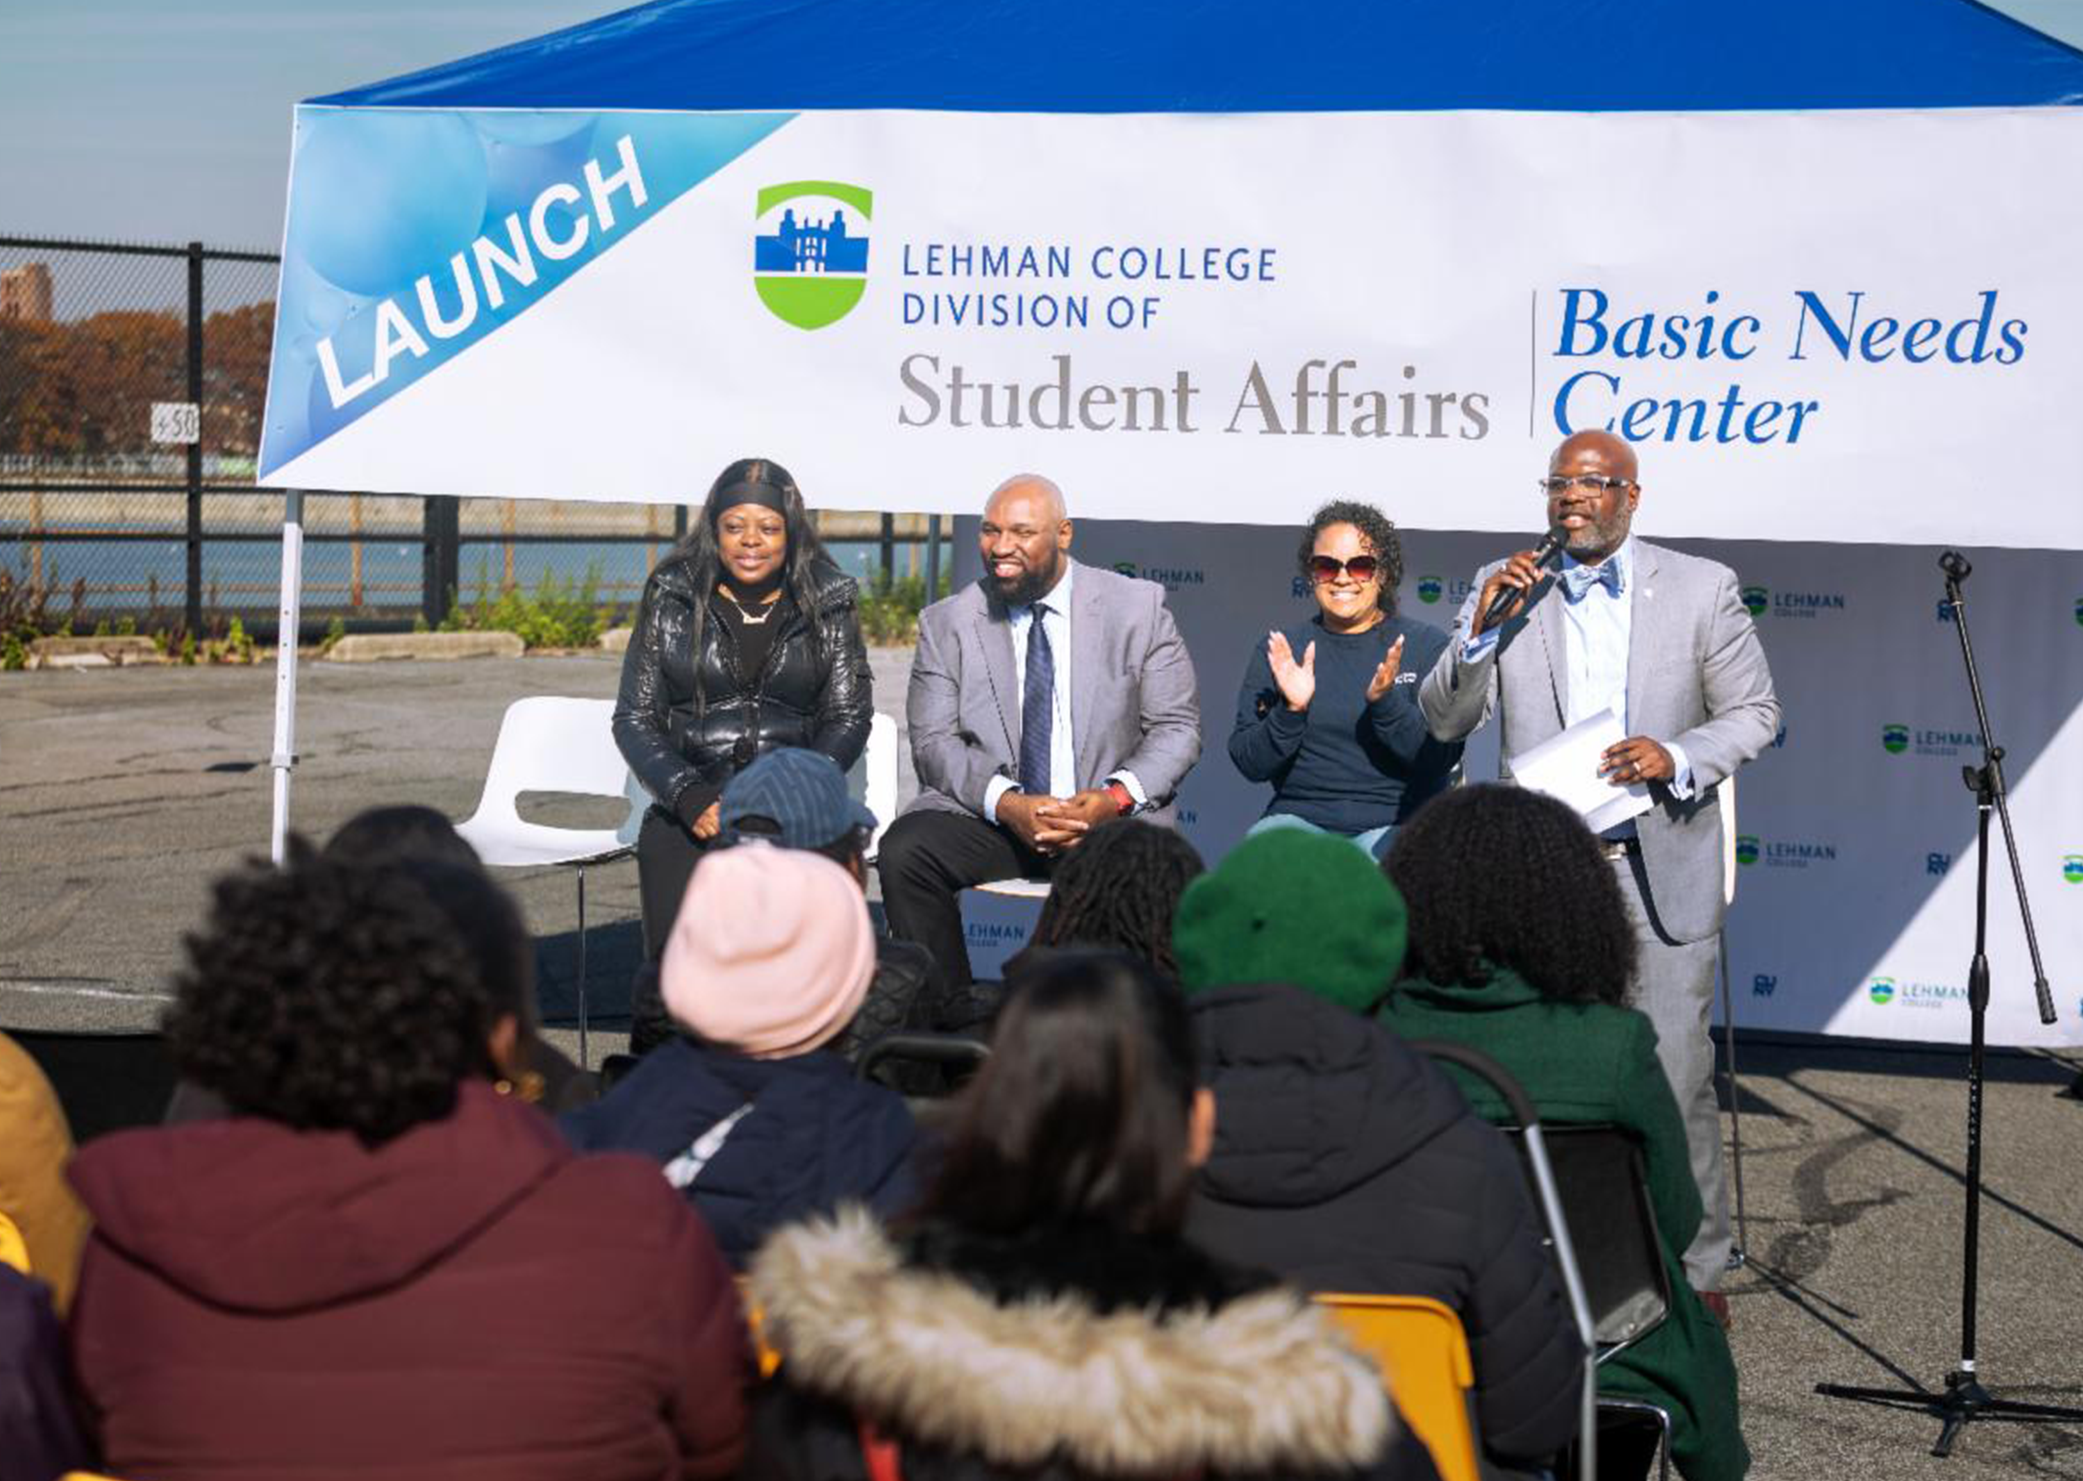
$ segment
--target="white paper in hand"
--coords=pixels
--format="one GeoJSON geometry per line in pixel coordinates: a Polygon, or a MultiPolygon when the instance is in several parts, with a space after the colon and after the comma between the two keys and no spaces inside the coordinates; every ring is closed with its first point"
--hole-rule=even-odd
{"type": "Polygon", "coordinates": [[[1551,795],[1577,810],[1590,829],[1596,834],[1647,811],[1653,805],[1647,783],[1637,783],[1621,789],[1599,774],[1600,760],[1606,749],[1626,738],[1619,719],[1609,707],[1511,759],[1510,770],[1518,784],[1551,795]]]}

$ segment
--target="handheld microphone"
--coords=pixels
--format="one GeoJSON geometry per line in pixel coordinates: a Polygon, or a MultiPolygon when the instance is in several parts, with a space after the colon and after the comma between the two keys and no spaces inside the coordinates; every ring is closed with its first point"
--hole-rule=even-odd
{"type": "MultiPolygon", "coordinates": [[[[1567,533],[1559,524],[1550,528],[1532,552],[1533,562],[1537,569],[1546,567],[1558,561],[1567,539],[1567,533]]],[[[1505,613],[1523,594],[1517,588],[1505,587],[1497,593],[1485,615],[1481,628],[1486,632],[1495,626],[1505,613]]]]}

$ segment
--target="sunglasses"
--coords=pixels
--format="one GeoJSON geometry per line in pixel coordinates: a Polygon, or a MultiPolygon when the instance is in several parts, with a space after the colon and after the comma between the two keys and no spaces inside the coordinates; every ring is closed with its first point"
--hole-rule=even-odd
{"type": "Polygon", "coordinates": [[[1343,562],[1327,555],[1311,555],[1308,567],[1315,582],[1321,584],[1336,580],[1341,572],[1348,573],[1355,581],[1364,583],[1374,578],[1381,566],[1377,556],[1362,554],[1343,562]]]}

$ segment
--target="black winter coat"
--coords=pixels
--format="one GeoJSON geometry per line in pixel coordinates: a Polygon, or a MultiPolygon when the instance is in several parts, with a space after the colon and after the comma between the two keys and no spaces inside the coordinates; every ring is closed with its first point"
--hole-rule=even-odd
{"type": "Polygon", "coordinates": [[[63,1327],[54,1310],[48,1285],[0,1264],[0,1481],[48,1481],[91,1463],[92,1458],[76,1419],[77,1409],[63,1327]]]}
{"type": "Polygon", "coordinates": [[[781,1230],[755,1258],[749,1291],[784,1362],[776,1379],[754,1395],[754,1435],[739,1481],[861,1481],[868,1473],[859,1425],[866,1418],[894,1445],[902,1481],[1097,1481],[1101,1478],[1336,1478],[1340,1481],[1437,1481],[1429,1452],[1399,1420],[1373,1365],[1347,1348],[1322,1311],[1269,1277],[1224,1266],[1179,1239],[1144,1239],[1092,1224],[995,1239],[933,1224],[895,1240],[859,1209],[781,1230]]]}
{"type": "Polygon", "coordinates": [[[847,1061],[826,1050],[779,1058],[752,1058],[677,1037],[647,1055],[599,1101],[560,1118],[560,1126],[580,1151],[636,1151],[657,1161],[703,1217],[732,1267],[740,1269],[771,1230],[785,1223],[855,1200],[891,1214],[913,1202],[916,1190],[911,1162],[918,1134],[904,1099],[889,1089],[856,1080],[847,1061]],[[689,1182],[689,1163],[673,1168],[719,1122],[748,1106],[689,1182]]]}
{"type": "Polygon", "coordinates": [[[1522,1461],[1547,1457],[1575,1435],[1584,1356],[1516,1156],[1501,1134],[1474,1114],[1447,1076],[1390,1030],[1295,987],[1221,987],[1194,1000],[1193,1019],[1201,1065],[1217,1100],[1214,1153],[1199,1177],[1187,1234],[1220,1258],[1271,1268],[1309,1291],[1410,1294],[1437,1299],[1458,1312],[1471,1343],[1481,1437],[1493,1457],[1522,1461]]]}
{"type": "Polygon", "coordinates": [[[816,610],[806,615],[785,597],[778,632],[759,674],[741,674],[731,629],[717,610],[714,592],[696,593],[688,560],[674,556],[660,563],[648,580],[625,659],[613,724],[614,738],[634,773],[661,806],[674,811],[682,793],[698,785],[716,792],[759,751],[798,746],[826,753],[843,769],[851,767],[865,745],[873,714],[870,670],[857,616],[857,584],[828,561],[815,565],[816,610]],[[692,650],[693,613],[697,599],[710,603],[699,655],[692,650]]]}

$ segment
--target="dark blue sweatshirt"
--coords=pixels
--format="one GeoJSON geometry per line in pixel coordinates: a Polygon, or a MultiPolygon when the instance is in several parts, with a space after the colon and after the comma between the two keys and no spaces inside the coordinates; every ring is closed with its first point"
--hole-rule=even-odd
{"type": "Polygon", "coordinates": [[[907,1207],[917,1193],[910,1161],[918,1136],[904,1100],[883,1087],[856,1080],[847,1061],[828,1051],[771,1059],[751,1058],[677,1036],[646,1056],[604,1099],[558,1118],[568,1138],[581,1151],[622,1150],[646,1154],[668,1168],[668,1178],[701,1213],[731,1265],[742,1270],[767,1233],[780,1225],[855,1199],[888,1218],[907,1207]],[[744,1113],[691,1177],[673,1167],[705,1132],[740,1110],[744,1113]]]}
{"type": "Polygon", "coordinates": [[[1314,617],[1284,629],[1298,663],[1309,643],[1316,643],[1314,697],[1305,713],[1290,710],[1274,682],[1263,636],[1254,646],[1241,689],[1228,753],[1242,774],[1253,782],[1271,781],[1274,791],[1266,813],[1289,813],[1331,831],[1351,835],[1400,822],[1448,785],[1463,747],[1431,739],[1417,703],[1418,685],[1447,647],[1448,634],[1427,623],[1394,616],[1359,634],[1332,633],[1314,617]],[[1371,705],[1364,698],[1368,683],[1397,636],[1406,639],[1399,674],[1389,692],[1371,705]]]}

